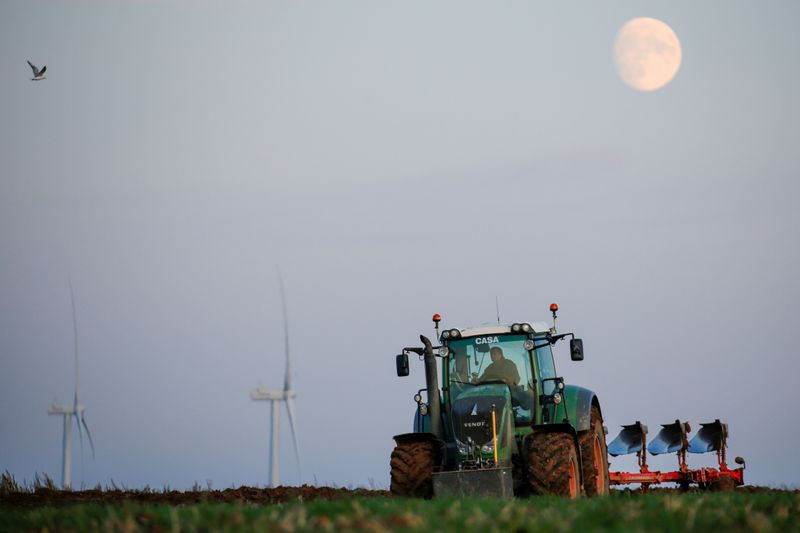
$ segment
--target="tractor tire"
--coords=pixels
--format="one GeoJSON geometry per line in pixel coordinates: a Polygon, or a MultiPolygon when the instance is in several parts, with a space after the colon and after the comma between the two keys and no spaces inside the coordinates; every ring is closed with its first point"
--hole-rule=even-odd
{"type": "Polygon", "coordinates": [[[433,442],[411,442],[397,445],[392,452],[390,461],[391,477],[390,491],[392,495],[410,497],[429,498],[433,497],[433,485],[432,476],[438,453],[437,448],[433,442]]]}
{"type": "Polygon", "coordinates": [[[581,476],[577,450],[574,437],[566,433],[548,432],[536,432],[528,437],[526,449],[527,459],[527,482],[530,493],[534,495],[555,495],[564,496],[574,499],[581,496],[581,476]]]}
{"type": "Polygon", "coordinates": [[[607,447],[601,414],[597,407],[593,406],[591,410],[590,429],[578,435],[581,452],[583,488],[587,496],[609,495],[609,475],[607,447]]]}

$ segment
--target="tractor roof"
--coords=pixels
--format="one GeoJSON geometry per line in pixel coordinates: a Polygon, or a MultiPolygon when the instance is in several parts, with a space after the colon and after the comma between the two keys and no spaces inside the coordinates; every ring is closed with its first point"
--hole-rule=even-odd
{"type": "MultiPolygon", "coordinates": [[[[511,333],[511,324],[507,325],[487,325],[465,328],[458,328],[462,337],[470,337],[502,334],[511,333]]],[[[546,333],[550,331],[550,326],[544,322],[531,322],[530,325],[532,326],[534,333],[546,333]]]]}

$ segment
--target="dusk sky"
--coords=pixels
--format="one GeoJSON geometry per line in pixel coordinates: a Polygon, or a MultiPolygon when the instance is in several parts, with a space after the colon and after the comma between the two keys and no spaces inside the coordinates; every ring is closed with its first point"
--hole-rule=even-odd
{"type": "MultiPolygon", "coordinates": [[[[29,482],[38,471],[60,481],[62,422],[46,412],[53,400],[70,403],[75,382],[69,277],[75,290],[80,345],[81,397],[97,451],[95,460],[74,434],[73,484],[169,487],[263,485],[268,482],[269,407],[248,397],[258,383],[278,389],[284,381],[283,327],[276,267],[283,271],[288,301],[303,479],[297,475],[288,432],[283,430],[282,482],[388,487],[392,435],[412,430],[415,391],[425,386],[423,364],[413,359],[410,377],[396,378],[394,356],[424,333],[433,337],[431,314],[441,313],[446,328],[494,322],[497,297],[503,322],[549,320],[548,305],[558,302],[560,332],[574,331],[584,341],[586,361],[571,363],[566,345],[556,349],[558,373],[598,394],[611,441],[622,424],[642,420],[652,431],[680,417],[694,426],[719,418],[730,425],[729,455],[746,457],[748,484],[800,485],[797,331],[800,327],[800,184],[800,60],[800,3],[731,1],[591,2],[372,1],[4,0],[0,5],[0,469],[29,482]],[[682,65],[672,81],[654,92],[637,91],[621,81],[614,64],[615,35],[634,17],[658,18],[673,29],[682,46],[682,65]],[[26,60],[47,68],[45,80],[34,82],[26,60]]],[[[674,456],[650,459],[652,469],[674,469],[674,456]]],[[[635,458],[612,459],[611,470],[636,469],[635,458]]],[[[689,466],[715,466],[711,455],[689,457],[689,466]]]]}

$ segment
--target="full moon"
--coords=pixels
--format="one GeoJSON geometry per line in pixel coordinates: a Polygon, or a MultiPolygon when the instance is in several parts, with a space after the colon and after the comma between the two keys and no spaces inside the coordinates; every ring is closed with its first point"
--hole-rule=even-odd
{"type": "Polygon", "coordinates": [[[680,68],[682,56],[681,45],[675,33],[665,22],[652,18],[642,17],[630,20],[620,29],[617,35],[614,50],[614,58],[619,76],[628,86],[641,91],[654,91],[667,85],[675,76],[680,68]]]}

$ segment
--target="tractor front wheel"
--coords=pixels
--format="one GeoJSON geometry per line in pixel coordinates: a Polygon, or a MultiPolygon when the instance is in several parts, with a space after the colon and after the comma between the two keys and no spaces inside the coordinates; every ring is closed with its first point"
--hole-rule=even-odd
{"type": "Polygon", "coordinates": [[[391,477],[390,489],[392,494],[398,496],[429,498],[433,497],[433,487],[432,476],[437,455],[435,446],[433,442],[412,442],[397,445],[392,452],[390,461],[391,477]]]}
{"type": "Polygon", "coordinates": [[[593,406],[591,410],[590,429],[578,435],[581,452],[583,472],[583,480],[585,493],[589,496],[608,495],[609,489],[608,454],[601,414],[597,407],[593,406]]]}
{"type": "Polygon", "coordinates": [[[530,492],[535,495],[557,495],[578,498],[581,493],[581,476],[576,445],[573,437],[567,433],[549,432],[538,432],[529,436],[527,442],[527,479],[530,492]]]}

